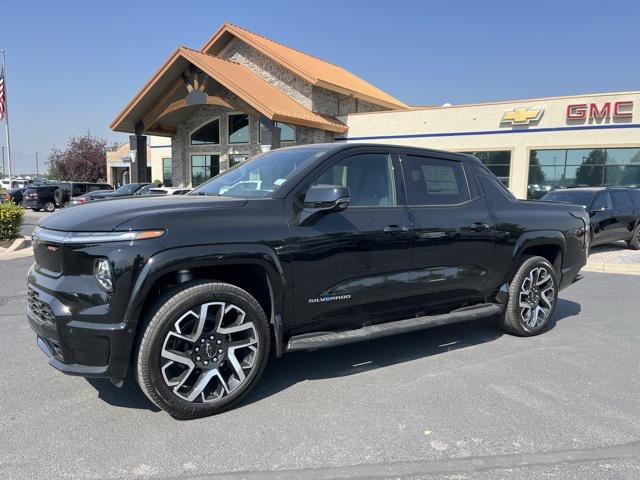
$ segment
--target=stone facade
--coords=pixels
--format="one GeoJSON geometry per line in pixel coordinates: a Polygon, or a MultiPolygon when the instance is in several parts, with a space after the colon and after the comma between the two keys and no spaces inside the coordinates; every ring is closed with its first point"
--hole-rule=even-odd
{"type": "MultiPolygon", "coordinates": [[[[220,163],[220,172],[229,167],[229,156],[233,154],[254,155],[262,150],[259,140],[259,115],[239,98],[223,88],[213,92],[207,92],[231,100],[233,105],[247,106],[239,111],[234,111],[220,106],[204,105],[198,108],[187,121],[177,126],[177,133],[172,138],[172,174],[174,186],[191,186],[191,156],[196,155],[218,155],[220,163]],[[249,142],[244,144],[229,144],[228,139],[228,116],[232,113],[247,113],[249,117],[249,142]],[[215,145],[191,145],[190,137],[193,132],[216,118],[220,121],[220,143],[215,145]]],[[[305,107],[315,112],[333,116],[382,110],[382,108],[352,97],[314,86],[300,77],[286,69],[239,39],[235,38],[220,52],[220,57],[242,64],[256,74],[279,89],[305,107]]],[[[296,133],[294,142],[283,142],[282,146],[317,143],[333,142],[335,137],[333,132],[301,126],[294,126],[296,133]]]]}

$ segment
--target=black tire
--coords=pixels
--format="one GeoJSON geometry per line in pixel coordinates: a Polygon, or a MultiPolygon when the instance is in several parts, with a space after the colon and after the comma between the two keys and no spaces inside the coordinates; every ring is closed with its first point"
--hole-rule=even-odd
{"type": "Polygon", "coordinates": [[[44,204],[44,210],[49,213],[54,212],[56,207],[54,202],[50,201],[49,201],[44,204]]]}
{"type": "Polygon", "coordinates": [[[31,208],[31,210],[37,212],[41,210],[40,208],[31,208]]]}
{"type": "Polygon", "coordinates": [[[629,241],[627,243],[628,248],[632,250],[639,250],[640,248],[640,222],[639,222],[634,231],[632,239],[629,241]]]}
{"type": "Polygon", "coordinates": [[[61,206],[63,203],[63,193],[59,188],[54,191],[54,200],[56,204],[56,205],[61,206]]]}
{"type": "Polygon", "coordinates": [[[542,332],[548,324],[556,308],[559,284],[557,275],[553,267],[545,258],[537,256],[528,256],[523,259],[509,286],[509,300],[500,324],[504,330],[510,333],[521,336],[529,336],[536,335],[542,332]],[[550,279],[552,291],[547,290],[544,295],[539,292],[541,288],[547,288],[549,283],[545,282],[541,287],[536,286],[533,292],[528,295],[524,292],[531,283],[530,275],[533,271],[533,276],[538,268],[538,272],[546,271],[550,279]],[[539,310],[533,318],[535,308],[531,306],[537,301],[538,306],[543,305],[545,310],[539,310]],[[529,306],[521,307],[521,299],[531,300],[531,303],[525,301],[529,306]],[[548,300],[550,300],[551,306],[547,309],[548,300]],[[527,309],[530,314],[527,316],[527,309]]]}
{"type": "MultiPolygon", "coordinates": [[[[271,339],[269,323],[261,306],[249,293],[233,285],[209,281],[193,281],[177,287],[159,299],[149,313],[138,346],[136,362],[136,378],[142,390],[152,402],[175,418],[185,420],[217,414],[237,404],[257,382],[268,362],[271,339]],[[217,360],[214,356],[217,348],[210,333],[218,336],[219,328],[205,333],[203,329],[194,341],[184,342],[180,354],[190,359],[192,367],[186,367],[180,362],[173,362],[166,359],[168,339],[176,337],[175,328],[193,309],[211,302],[224,302],[225,308],[233,306],[245,313],[241,324],[253,323],[251,333],[257,340],[256,349],[250,361],[251,368],[232,390],[227,390],[238,371],[238,364],[244,365],[246,358],[240,362],[233,351],[227,350],[217,360]],[[168,374],[162,369],[185,368],[170,380],[184,379],[190,382],[193,375],[194,387],[182,395],[189,395],[194,392],[199,381],[204,378],[206,372],[214,369],[212,365],[214,358],[217,363],[215,369],[220,375],[211,377],[223,387],[220,398],[215,398],[216,392],[202,392],[192,402],[180,395],[181,386],[169,385],[168,374]],[[200,357],[195,357],[197,351],[196,344],[202,347],[202,355],[212,363],[205,368],[200,357]],[[213,340],[198,344],[201,335],[213,340]],[[226,371],[231,371],[231,377],[223,380],[226,371]],[[212,397],[205,404],[205,395],[212,397]],[[214,350],[211,355],[209,342],[214,350]],[[183,376],[184,371],[190,372],[183,376]]],[[[222,347],[231,346],[232,339],[226,338],[222,347]]],[[[195,330],[200,316],[192,320],[195,330]]],[[[220,307],[223,312],[221,316],[223,322],[227,312],[220,307]]],[[[208,310],[205,318],[210,322],[208,310]]],[[[181,333],[185,337],[191,334],[181,333]]]]}

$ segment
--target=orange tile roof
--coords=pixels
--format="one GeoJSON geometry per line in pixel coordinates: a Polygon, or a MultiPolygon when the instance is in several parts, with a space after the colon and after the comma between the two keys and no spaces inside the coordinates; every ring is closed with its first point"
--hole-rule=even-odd
{"type": "Polygon", "coordinates": [[[333,117],[314,113],[242,65],[207,54],[183,47],[179,47],[149,81],[145,85],[111,124],[111,128],[118,131],[125,131],[131,129],[130,125],[135,124],[141,118],[140,105],[147,95],[157,96],[159,92],[157,86],[166,74],[171,71],[180,60],[192,63],[262,114],[272,120],[342,133],[347,132],[347,126],[333,117]]]}
{"type": "Polygon", "coordinates": [[[347,132],[347,126],[333,117],[318,114],[311,111],[242,65],[200,52],[183,47],[179,49],[183,56],[188,60],[271,120],[294,123],[341,133],[347,132]]]}
{"type": "Polygon", "coordinates": [[[320,87],[346,94],[355,96],[371,103],[393,109],[404,109],[410,107],[404,103],[341,67],[299,51],[237,26],[226,22],[211,38],[200,51],[209,53],[213,50],[215,55],[219,52],[221,43],[227,44],[224,40],[225,34],[230,34],[249,44],[281,65],[313,84],[320,87]]]}

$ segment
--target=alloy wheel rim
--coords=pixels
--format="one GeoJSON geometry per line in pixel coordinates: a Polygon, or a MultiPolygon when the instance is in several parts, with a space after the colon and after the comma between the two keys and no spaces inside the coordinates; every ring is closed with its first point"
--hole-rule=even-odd
{"type": "Polygon", "coordinates": [[[165,383],[175,395],[184,400],[196,403],[208,403],[218,401],[232,393],[245,383],[255,365],[260,346],[256,327],[247,317],[245,311],[235,305],[223,302],[209,302],[189,310],[174,323],[165,337],[161,352],[161,371],[165,383]]]}
{"type": "Polygon", "coordinates": [[[553,308],[555,289],[554,280],[547,268],[541,266],[531,270],[522,284],[519,294],[519,303],[520,315],[526,326],[532,329],[538,327],[548,320],[553,308]]]}

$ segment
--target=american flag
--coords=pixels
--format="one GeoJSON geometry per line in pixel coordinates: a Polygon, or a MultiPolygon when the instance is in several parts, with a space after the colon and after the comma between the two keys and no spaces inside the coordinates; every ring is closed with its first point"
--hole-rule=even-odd
{"type": "Polygon", "coordinates": [[[4,67],[0,72],[0,122],[5,116],[5,90],[4,71],[4,67]]]}

